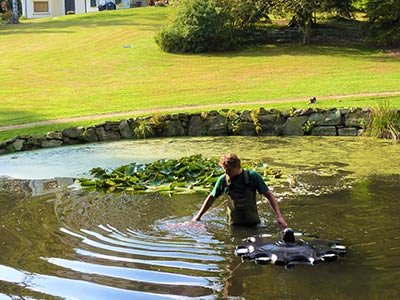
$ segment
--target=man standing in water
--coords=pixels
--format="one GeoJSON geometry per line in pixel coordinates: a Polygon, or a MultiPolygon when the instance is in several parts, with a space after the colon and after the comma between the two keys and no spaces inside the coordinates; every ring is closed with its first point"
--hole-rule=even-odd
{"type": "Polygon", "coordinates": [[[256,200],[256,191],[260,194],[264,195],[268,200],[276,215],[278,224],[286,228],[287,224],[282,216],[277,202],[273,194],[268,188],[260,174],[252,170],[242,170],[240,158],[236,154],[230,153],[222,157],[219,163],[225,173],[219,177],[214,188],[204,201],[198,213],[194,216],[193,221],[199,221],[204,214],[211,206],[215,200],[217,198],[225,192],[228,197],[228,220],[231,225],[235,225],[254,226],[260,223],[256,200]]]}

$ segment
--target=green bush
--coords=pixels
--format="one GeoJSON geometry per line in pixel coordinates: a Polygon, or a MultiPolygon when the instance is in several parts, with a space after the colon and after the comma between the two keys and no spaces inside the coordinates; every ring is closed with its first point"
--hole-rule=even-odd
{"type": "Polygon", "coordinates": [[[156,37],[156,41],[163,51],[174,53],[197,53],[213,51],[221,51],[233,49],[235,46],[232,36],[227,14],[223,8],[219,6],[215,0],[181,0],[173,7],[168,24],[161,28],[156,37]]]}

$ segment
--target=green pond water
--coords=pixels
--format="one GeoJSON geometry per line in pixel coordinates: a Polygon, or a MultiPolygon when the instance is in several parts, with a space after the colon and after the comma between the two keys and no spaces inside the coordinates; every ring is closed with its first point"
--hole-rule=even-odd
{"type": "Polygon", "coordinates": [[[400,188],[399,145],[369,139],[305,137],[287,138],[224,137],[220,138],[168,139],[141,140],[68,147],[0,156],[0,174],[17,178],[3,177],[0,182],[0,299],[156,299],[229,299],[233,300],[284,299],[399,299],[400,289],[397,283],[400,276],[400,207],[398,203],[400,188]],[[226,225],[225,209],[221,207],[204,216],[202,221],[191,226],[187,223],[199,208],[205,196],[201,194],[175,195],[145,194],[139,195],[87,192],[72,184],[72,179],[57,177],[72,177],[87,176],[90,168],[99,166],[112,168],[131,161],[148,162],[163,158],[176,158],[197,153],[207,156],[218,156],[231,151],[239,154],[243,160],[260,161],[283,171],[284,177],[267,183],[279,199],[281,210],[293,230],[328,240],[338,240],[347,246],[348,254],[337,261],[313,266],[298,265],[290,271],[275,265],[262,266],[242,261],[232,253],[237,245],[246,237],[263,233],[277,233],[279,229],[268,205],[264,200],[260,200],[259,207],[263,225],[255,229],[231,228],[226,225]]]}

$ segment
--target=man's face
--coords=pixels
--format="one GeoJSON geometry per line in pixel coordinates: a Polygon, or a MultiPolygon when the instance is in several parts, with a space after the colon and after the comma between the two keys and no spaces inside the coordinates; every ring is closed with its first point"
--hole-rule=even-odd
{"type": "Polygon", "coordinates": [[[223,169],[225,173],[226,174],[230,177],[232,177],[238,174],[239,172],[240,174],[240,168],[236,167],[228,166],[222,166],[223,169]]]}

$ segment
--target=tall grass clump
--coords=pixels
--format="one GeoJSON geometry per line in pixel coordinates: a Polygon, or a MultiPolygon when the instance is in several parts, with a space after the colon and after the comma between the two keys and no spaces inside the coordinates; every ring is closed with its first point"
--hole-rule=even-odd
{"type": "Polygon", "coordinates": [[[378,138],[391,139],[396,142],[400,139],[400,112],[396,109],[390,106],[389,102],[381,102],[377,107],[372,109],[371,118],[366,130],[367,135],[378,138]]]}
{"type": "Polygon", "coordinates": [[[154,136],[154,131],[152,126],[149,120],[145,119],[146,120],[141,120],[137,121],[134,125],[133,132],[135,137],[141,139],[145,139],[154,136]]]}

